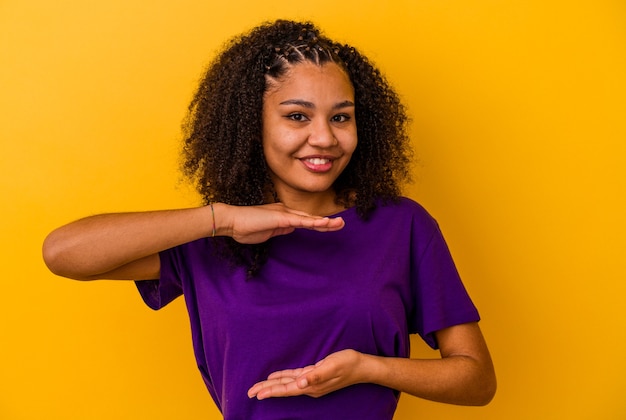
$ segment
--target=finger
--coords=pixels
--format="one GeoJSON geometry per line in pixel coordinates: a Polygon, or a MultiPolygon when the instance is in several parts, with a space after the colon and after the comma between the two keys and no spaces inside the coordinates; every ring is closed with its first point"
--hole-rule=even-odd
{"type": "Polygon", "coordinates": [[[297,386],[301,389],[307,388],[307,387],[319,384],[324,381],[323,377],[317,372],[312,372],[297,379],[296,382],[297,386]]]}
{"type": "Polygon", "coordinates": [[[282,370],[270,374],[266,380],[259,382],[249,389],[248,394],[250,398],[256,397],[261,399],[270,397],[279,396],[299,395],[303,393],[299,390],[303,388],[296,384],[296,380],[316,368],[313,364],[302,368],[282,370]]]}
{"type": "Polygon", "coordinates": [[[303,217],[298,217],[296,218],[291,218],[286,220],[277,228],[272,232],[272,236],[276,236],[290,233],[297,228],[303,228],[323,232],[327,232],[339,230],[345,226],[345,222],[340,218],[326,218],[314,219],[303,217]]]}
{"type": "Polygon", "coordinates": [[[335,218],[308,219],[303,219],[303,227],[308,227],[306,228],[322,231],[332,231],[342,229],[345,225],[345,221],[340,216],[335,218]]]}
{"type": "Polygon", "coordinates": [[[304,391],[298,387],[294,379],[284,378],[277,380],[265,381],[256,385],[248,391],[248,395],[251,399],[255,397],[259,400],[274,397],[285,397],[305,394],[304,391]]]}
{"type": "Polygon", "coordinates": [[[281,386],[285,386],[287,384],[295,382],[295,378],[289,377],[280,377],[282,378],[271,379],[259,382],[254,385],[248,390],[248,395],[250,399],[256,396],[264,390],[271,390],[272,388],[281,389],[281,386]]]}
{"type": "Polygon", "coordinates": [[[321,227],[324,226],[330,228],[342,228],[345,224],[345,220],[341,217],[335,217],[331,218],[325,217],[327,218],[319,219],[314,221],[314,224],[321,227]]]}
{"type": "Polygon", "coordinates": [[[276,229],[272,232],[270,236],[275,236],[286,235],[293,232],[296,228],[294,227],[288,227],[284,228],[280,228],[276,229]]]}
{"type": "Polygon", "coordinates": [[[311,365],[312,366],[307,366],[303,368],[291,369],[284,370],[275,372],[269,375],[267,379],[275,379],[283,377],[295,378],[302,375],[307,373],[315,367],[311,365]]]}
{"type": "Polygon", "coordinates": [[[287,212],[292,214],[306,217],[311,218],[322,218],[322,216],[316,216],[309,213],[297,210],[284,206],[283,205],[283,209],[287,212]]]}
{"type": "Polygon", "coordinates": [[[313,367],[296,379],[297,386],[302,389],[310,386],[314,386],[322,384],[327,381],[331,380],[335,377],[335,373],[330,365],[323,366],[323,364],[326,359],[322,359],[316,363],[313,367]]]}

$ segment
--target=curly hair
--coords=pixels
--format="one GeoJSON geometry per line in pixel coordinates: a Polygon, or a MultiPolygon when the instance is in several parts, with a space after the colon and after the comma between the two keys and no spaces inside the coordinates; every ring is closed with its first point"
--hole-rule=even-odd
{"type": "MultiPolygon", "coordinates": [[[[263,152],[262,140],[262,112],[264,95],[268,87],[268,79],[280,80],[290,67],[305,61],[321,65],[330,62],[337,63],[348,75],[354,87],[358,145],[349,163],[333,185],[338,202],[346,207],[355,206],[360,217],[367,219],[375,208],[377,200],[387,201],[396,199],[400,194],[400,184],[410,180],[409,164],[411,151],[407,131],[408,118],[399,97],[376,67],[354,47],[329,40],[313,23],[279,20],[266,23],[228,41],[209,65],[189,106],[187,118],[183,124],[184,138],[182,171],[193,182],[205,203],[220,202],[235,205],[258,205],[280,200],[275,193],[263,152]]],[[[267,244],[251,246],[239,244],[229,238],[224,238],[231,261],[248,266],[250,275],[259,270],[267,255],[267,244]]]]}

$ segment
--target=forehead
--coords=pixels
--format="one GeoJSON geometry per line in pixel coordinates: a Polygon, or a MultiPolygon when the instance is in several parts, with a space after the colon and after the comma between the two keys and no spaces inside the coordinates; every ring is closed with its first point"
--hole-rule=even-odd
{"type": "Polygon", "coordinates": [[[278,79],[267,76],[267,86],[265,94],[266,99],[271,96],[277,96],[296,94],[313,96],[322,94],[325,96],[332,94],[339,96],[348,96],[351,100],[354,96],[354,92],[352,84],[348,75],[340,66],[332,62],[328,62],[320,65],[309,62],[304,62],[295,65],[291,65],[285,74],[278,79]]]}

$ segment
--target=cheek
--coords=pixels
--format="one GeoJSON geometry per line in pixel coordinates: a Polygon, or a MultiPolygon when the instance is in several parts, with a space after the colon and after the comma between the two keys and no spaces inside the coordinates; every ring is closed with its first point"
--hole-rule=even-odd
{"type": "Polygon", "coordinates": [[[263,150],[266,162],[270,170],[275,173],[285,167],[292,154],[292,150],[290,149],[288,140],[275,131],[265,133],[263,140],[263,150]]]}
{"type": "Polygon", "coordinates": [[[354,136],[351,143],[351,152],[354,152],[356,149],[358,145],[358,140],[355,132],[354,136]]]}
{"type": "Polygon", "coordinates": [[[262,141],[263,149],[266,155],[266,156],[275,153],[277,146],[277,139],[280,139],[280,135],[270,126],[270,128],[264,128],[263,133],[262,141]]]}
{"type": "Polygon", "coordinates": [[[349,133],[345,138],[343,144],[343,148],[346,154],[352,155],[353,153],[356,149],[358,145],[358,140],[356,130],[355,128],[354,132],[349,133]]]}
{"type": "Polygon", "coordinates": [[[300,142],[299,142],[297,134],[290,130],[282,130],[277,127],[263,131],[263,148],[266,153],[271,153],[281,155],[280,157],[286,157],[294,153],[298,150],[300,142]]]}

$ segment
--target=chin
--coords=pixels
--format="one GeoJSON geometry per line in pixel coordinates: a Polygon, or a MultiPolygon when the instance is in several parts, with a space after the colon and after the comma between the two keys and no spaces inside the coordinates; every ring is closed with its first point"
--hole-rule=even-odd
{"type": "Polygon", "coordinates": [[[322,194],[327,192],[332,189],[332,187],[323,186],[325,187],[317,187],[309,186],[307,187],[296,188],[296,190],[302,192],[300,193],[317,194],[322,194]]]}

